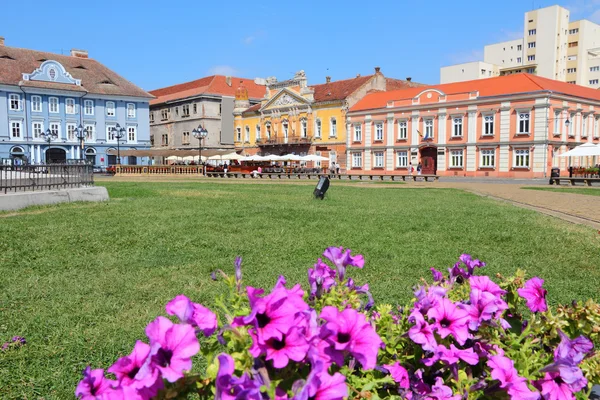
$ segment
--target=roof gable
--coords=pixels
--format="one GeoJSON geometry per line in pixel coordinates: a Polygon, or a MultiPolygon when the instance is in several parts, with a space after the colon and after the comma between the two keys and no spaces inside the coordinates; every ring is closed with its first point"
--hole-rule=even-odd
{"type": "Polygon", "coordinates": [[[301,106],[305,106],[310,104],[310,102],[294,91],[287,88],[283,88],[259,109],[261,111],[269,109],[278,108],[291,108],[301,106]]]}
{"type": "Polygon", "coordinates": [[[81,79],[74,79],[59,62],[52,60],[47,60],[42,63],[39,68],[35,69],[31,74],[23,73],[23,81],[38,81],[53,82],[81,86],[81,79]]]}

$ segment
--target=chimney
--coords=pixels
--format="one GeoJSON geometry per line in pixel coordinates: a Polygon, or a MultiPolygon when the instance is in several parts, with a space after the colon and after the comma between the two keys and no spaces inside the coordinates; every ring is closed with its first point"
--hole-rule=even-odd
{"type": "Polygon", "coordinates": [[[70,53],[72,57],[83,58],[87,59],[88,57],[88,51],[85,50],[71,49],[70,53]]]}
{"type": "Polygon", "coordinates": [[[326,76],[326,83],[330,83],[331,81],[331,77],[330,76],[326,76]]]}
{"type": "Polygon", "coordinates": [[[0,37],[0,46],[4,46],[5,44],[5,39],[4,37],[0,37]]]}
{"type": "Polygon", "coordinates": [[[380,68],[381,67],[377,66],[375,68],[375,73],[378,74],[380,73],[380,68]]]}
{"type": "Polygon", "coordinates": [[[406,81],[411,82],[412,80],[412,78],[411,77],[407,77],[406,80],[406,81]]]}
{"type": "Polygon", "coordinates": [[[226,84],[231,87],[232,85],[232,78],[231,76],[227,76],[225,78],[226,80],[226,84]]]}

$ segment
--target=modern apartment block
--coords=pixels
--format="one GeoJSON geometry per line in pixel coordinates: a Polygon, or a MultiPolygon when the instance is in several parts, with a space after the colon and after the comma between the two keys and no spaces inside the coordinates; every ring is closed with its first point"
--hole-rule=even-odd
{"type": "Polygon", "coordinates": [[[600,89],[600,26],[587,20],[569,21],[570,11],[557,5],[527,12],[525,12],[522,38],[484,46],[484,60],[454,65],[440,68],[440,83],[458,82],[517,73],[529,73],[547,78],[600,89]]]}

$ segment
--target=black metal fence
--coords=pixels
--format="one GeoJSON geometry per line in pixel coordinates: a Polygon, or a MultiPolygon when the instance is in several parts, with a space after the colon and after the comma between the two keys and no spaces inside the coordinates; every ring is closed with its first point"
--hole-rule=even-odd
{"type": "Polygon", "coordinates": [[[94,185],[93,178],[93,166],[88,164],[49,164],[45,165],[0,165],[0,192],[5,194],[9,192],[26,191],[44,190],[90,186],[94,185]]]}

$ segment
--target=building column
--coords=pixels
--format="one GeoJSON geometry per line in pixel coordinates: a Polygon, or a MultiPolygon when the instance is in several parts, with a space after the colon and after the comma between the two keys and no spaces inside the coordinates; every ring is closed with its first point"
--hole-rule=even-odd
{"type": "Polygon", "coordinates": [[[392,171],[394,168],[394,152],[393,148],[394,142],[394,113],[388,113],[387,118],[387,131],[386,140],[385,161],[386,171],[392,171]]]}
{"type": "Polygon", "coordinates": [[[71,154],[71,159],[75,159],[75,146],[71,146],[70,152],[71,154]]]}
{"type": "Polygon", "coordinates": [[[37,154],[36,159],[38,164],[40,164],[42,163],[41,154],[41,145],[37,145],[37,154]]]}

